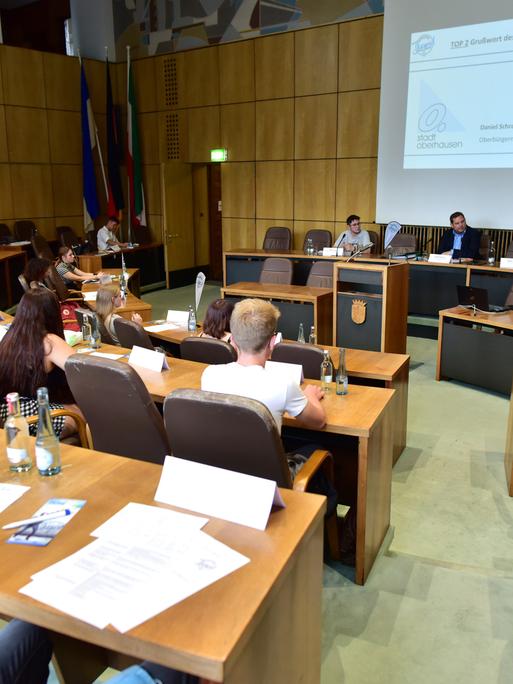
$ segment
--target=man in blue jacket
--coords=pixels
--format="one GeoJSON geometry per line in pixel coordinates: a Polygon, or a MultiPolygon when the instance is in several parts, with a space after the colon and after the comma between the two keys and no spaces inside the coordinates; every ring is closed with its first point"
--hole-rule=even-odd
{"type": "Polygon", "coordinates": [[[467,225],[465,217],[462,212],[453,212],[450,217],[451,229],[444,232],[438,247],[438,254],[450,254],[454,260],[471,261],[479,259],[480,239],[480,232],[467,225]]]}

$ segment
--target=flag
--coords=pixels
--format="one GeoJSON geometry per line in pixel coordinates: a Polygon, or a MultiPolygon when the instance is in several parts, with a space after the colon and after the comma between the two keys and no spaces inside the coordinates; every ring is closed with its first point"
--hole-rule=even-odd
{"type": "Polygon", "coordinates": [[[93,150],[96,144],[96,129],[83,63],[81,66],[81,118],[82,140],[83,184],[84,216],[85,229],[87,233],[87,228],[100,213],[99,205],[96,187],[96,182],[93,158],[93,150]]]}
{"type": "Polygon", "coordinates": [[[107,146],[108,188],[108,216],[115,216],[120,217],[120,212],[124,206],[124,201],[123,197],[120,173],[120,150],[118,129],[112,96],[112,91],[108,58],[106,61],[106,90],[107,138],[107,146]]]}
{"type": "Polygon", "coordinates": [[[127,110],[127,149],[126,162],[128,178],[129,197],[129,201],[131,212],[132,225],[146,225],[146,220],[144,196],[139,139],[139,132],[137,120],[137,112],[135,92],[133,74],[130,59],[130,52],[127,48],[127,91],[128,95],[127,110]]]}

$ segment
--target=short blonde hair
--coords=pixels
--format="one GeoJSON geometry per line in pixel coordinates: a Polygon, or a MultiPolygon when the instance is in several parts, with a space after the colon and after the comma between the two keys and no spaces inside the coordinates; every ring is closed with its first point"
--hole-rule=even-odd
{"type": "Polygon", "coordinates": [[[244,299],[235,305],[230,322],[230,327],[233,340],[241,351],[249,353],[258,353],[262,351],[276,331],[277,322],[281,314],[277,307],[267,301],[260,299],[244,299]]]}
{"type": "Polygon", "coordinates": [[[98,290],[96,301],[96,313],[98,314],[102,321],[114,311],[114,299],[120,292],[120,288],[118,284],[112,283],[101,285],[98,290]]]}

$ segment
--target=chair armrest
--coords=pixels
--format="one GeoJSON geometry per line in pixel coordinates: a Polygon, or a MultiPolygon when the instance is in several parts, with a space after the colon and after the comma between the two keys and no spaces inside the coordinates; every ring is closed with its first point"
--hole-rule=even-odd
{"type": "MultiPolygon", "coordinates": [[[[86,423],[82,416],[73,411],[66,409],[54,409],[50,411],[51,417],[69,416],[76,422],[78,430],[77,430],[80,443],[80,446],[84,448],[91,448],[89,442],[86,423]]],[[[29,425],[36,424],[38,420],[38,416],[27,417],[27,422],[29,425]]]]}
{"type": "Polygon", "coordinates": [[[328,479],[333,483],[333,461],[332,454],[328,451],[319,449],[314,451],[312,455],[308,459],[302,466],[295,476],[293,483],[293,490],[298,491],[305,492],[311,479],[319,469],[323,469],[328,479]]]}

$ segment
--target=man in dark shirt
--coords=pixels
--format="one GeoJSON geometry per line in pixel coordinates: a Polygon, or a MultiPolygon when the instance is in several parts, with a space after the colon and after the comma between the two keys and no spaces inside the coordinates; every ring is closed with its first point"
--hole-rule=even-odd
{"type": "Polygon", "coordinates": [[[438,253],[443,254],[451,254],[453,259],[463,261],[471,261],[479,259],[480,239],[480,232],[467,225],[465,217],[462,212],[454,212],[450,217],[451,229],[444,232],[438,247],[438,253]]]}

